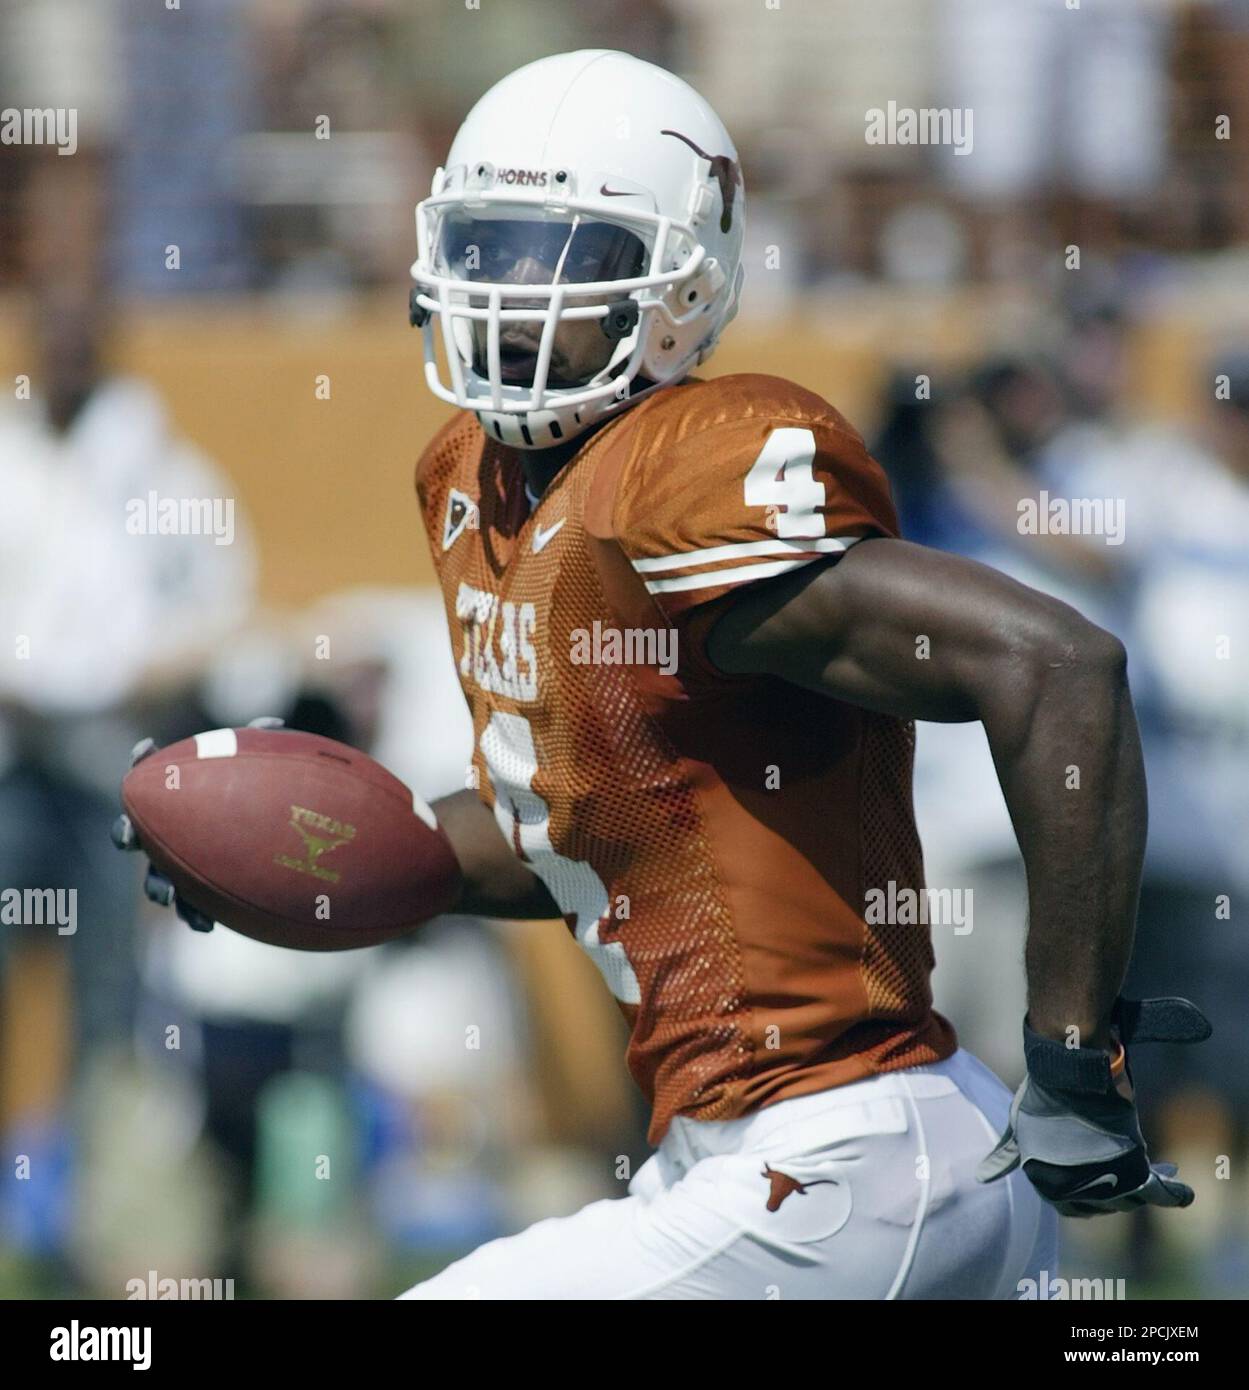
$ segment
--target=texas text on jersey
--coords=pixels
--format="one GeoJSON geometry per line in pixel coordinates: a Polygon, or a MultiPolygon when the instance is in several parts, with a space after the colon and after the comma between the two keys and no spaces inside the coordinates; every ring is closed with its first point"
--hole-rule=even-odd
{"type": "Polygon", "coordinates": [[[418,464],[417,487],[446,606],[460,680],[475,719],[475,778],[508,841],[544,883],[621,1006],[632,1029],[627,1062],[652,1107],[651,1140],[659,1143],[674,1116],[726,1120],[772,1102],[947,1057],[957,1047],[951,1025],[931,1008],[932,947],[925,927],[867,923],[864,897],[872,888],[922,888],[922,861],[911,809],[912,726],[769,679],[721,675],[701,645],[726,596],[769,577],[834,556],[866,537],[896,535],[897,523],[885,477],[848,423],[818,396],[774,376],[742,375],[685,383],[650,397],[592,434],[533,506],[517,452],[488,437],[472,414],[459,414],[433,440],[418,464]]]}

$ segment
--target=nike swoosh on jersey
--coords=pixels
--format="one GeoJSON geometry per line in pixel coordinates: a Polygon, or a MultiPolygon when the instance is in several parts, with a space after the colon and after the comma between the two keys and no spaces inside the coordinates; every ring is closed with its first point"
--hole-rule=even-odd
{"type": "Polygon", "coordinates": [[[637,196],[630,190],[615,190],[609,189],[605,183],[600,186],[600,196],[612,197],[621,196],[637,196]]]}
{"type": "Polygon", "coordinates": [[[565,524],[566,518],[562,518],[544,531],[541,527],[535,527],[532,543],[532,553],[540,553],[565,524]]]}

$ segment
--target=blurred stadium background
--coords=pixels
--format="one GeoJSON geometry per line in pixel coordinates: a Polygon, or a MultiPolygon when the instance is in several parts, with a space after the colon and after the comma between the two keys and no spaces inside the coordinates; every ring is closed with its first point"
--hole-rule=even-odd
{"type": "MultiPolygon", "coordinates": [[[[613,1006],[560,924],[502,925],[450,918],[413,941],[336,959],[277,952],[223,932],[196,937],[141,900],[137,865],[112,851],[107,834],[130,744],[272,713],[367,748],[429,797],[463,785],[469,738],[411,490],[412,463],[446,410],[425,393],[405,307],[413,206],[475,96],[522,61],[578,46],[621,47],[681,72],[719,108],[742,153],[749,202],[745,306],[710,368],[785,373],[830,398],[876,447],[913,538],[977,556],[1074,602],[1127,640],[1151,769],[1151,844],[1134,987],[1187,994],[1211,1012],[1217,1036],[1191,1057],[1139,1057],[1148,1135],[1200,1194],[1186,1215],[1067,1226],[1067,1272],[1126,1278],[1129,1297],[1249,1294],[1246,1170],[1248,952],[1241,924],[1249,876],[1249,4],[1235,0],[795,0],[223,0],[0,0],[0,107],[76,109],[77,152],[0,142],[0,888],[76,888],[78,931],[4,923],[0,944],[0,1296],[121,1298],[132,1278],[233,1278],[238,1297],[387,1297],[482,1240],[622,1189],[646,1148],[613,1006]],[[152,492],[236,499],[234,538],[127,536],[124,503],[152,492]],[[865,112],[888,104],[972,108],[974,151],[865,143],[865,112]],[[1125,500],[1126,539],[1019,535],[1016,503],[1040,493],[1125,500]]],[[[975,931],[936,931],[938,999],[968,1045],[1013,1084],[1021,1069],[1023,875],[979,728],[921,728],[917,797],[931,883],[975,887],[975,931]]]]}

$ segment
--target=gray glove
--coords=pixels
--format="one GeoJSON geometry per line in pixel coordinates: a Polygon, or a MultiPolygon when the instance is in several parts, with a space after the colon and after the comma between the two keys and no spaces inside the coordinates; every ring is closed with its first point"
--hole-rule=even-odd
{"type": "MultiPolygon", "coordinates": [[[[1194,1200],[1193,1190],[1175,1178],[1174,1164],[1151,1164],[1140,1129],[1135,1100],[1121,1093],[1111,1075],[1111,1058],[1101,1049],[1070,1048],[1034,1033],[1025,1017],[1024,1032],[1027,1075],[1014,1097],[1005,1134],[977,1170],[978,1181],[991,1182],[1020,1167],[1042,1197],[1065,1216],[1086,1217],[1129,1210],[1145,1205],[1184,1207],[1194,1200]]],[[[1168,998],[1134,1001],[1121,998],[1116,1004],[1112,1021],[1125,1053],[1128,1042],[1195,1042],[1207,1039],[1213,1030],[1203,1014],[1186,999],[1168,998]]]]}
{"type": "MultiPolygon", "coordinates": [[[[144,890],[147,898],[163,907],[173,907],[179,918],[195,931],[210,932],[214,929],[214,921],[194,907],[178,894],[172,882],[149,864],[145,877],[144,890]]],[[[141,852],[142,845],[130,819],[123,811],[111,826],[111,838],[116,848],[130,852],[141,852]]],[[[130,768],[156,751],[157,746],[152,738],[144,738],[131,750],[130,768]]],[[[248,728],[275,729],[284,727],[284,721],[279,717],[263,716],[248,722],[248,728]]]]}

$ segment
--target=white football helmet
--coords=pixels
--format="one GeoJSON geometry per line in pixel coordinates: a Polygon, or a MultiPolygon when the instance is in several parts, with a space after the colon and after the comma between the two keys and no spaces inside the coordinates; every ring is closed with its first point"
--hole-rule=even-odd
{"type": "Polygon", "coordinates": [[[489,434],[516,448],[543,448],[568,440],[705,361],[738,306],[745,193],[735,147],[711,107],[684,82],[663,69],[613,50],[586,50],[545,58],[519,69],[492,87],[469,112],[416,215],[418,256],[412,267],[411,321],[424,329],[426,382],[437,397],[475,412],[489,434]],[[559,334],[558,326],[587,320],[598,325],[559,334]],[[439,335],[450,381],[443,382],[438,360],[439,335]]]}

